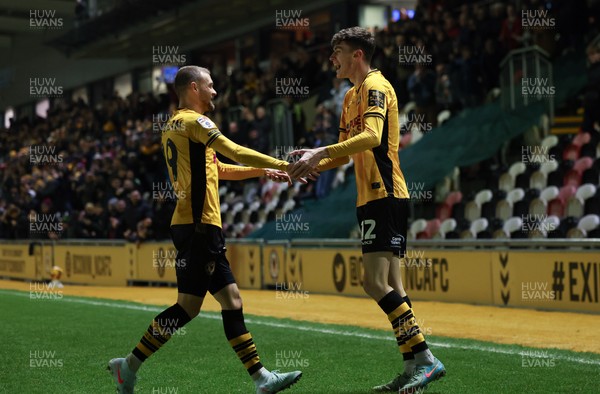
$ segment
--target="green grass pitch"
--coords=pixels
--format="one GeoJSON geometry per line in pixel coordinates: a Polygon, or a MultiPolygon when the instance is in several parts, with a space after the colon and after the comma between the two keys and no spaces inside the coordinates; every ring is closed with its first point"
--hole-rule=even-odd
{"type": "MultiPolygon", "coordinates": [[[[71,297],[53,300],[28,298],[30,293],[0,290],[1,338],[0,393],[48,394],[61,393],[112,393],[116,391],[105,367],[109,358],[125,356],[135,345],[151,320],[162,307],[107,300],[71,297]]],[[[247,315],[247,325],[254,337],[263,363],[268,369],[303,369],[303,378],[285,393],[369,393],[371,387],[389,380],[400,370],[401,360],[391,332],[365,329],[349,326],[329,325],[247,315]]],[[[426,393],[600,393],[600,355],[550,349],[544,350],[475,341],[429,336],[428,341],[433,351],[446,365],[448,375],[428,388],[426,393]]],[[[138,374],[137,393],[253,393],[255,387],[224,337],[219,313],[203,313],[146,362],[138,374]]],[[[576,341],[576,335],[565,330],[576,341]]]]}

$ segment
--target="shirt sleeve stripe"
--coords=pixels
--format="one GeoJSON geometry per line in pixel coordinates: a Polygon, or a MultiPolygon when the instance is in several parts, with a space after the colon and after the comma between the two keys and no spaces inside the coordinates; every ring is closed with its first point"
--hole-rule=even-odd
{"type": "Polygon", "coordinates": [[[221,132],[217,132],[208,139],[206,146],[209,147],[216,139],[217,138],[223,134],[221,132]]]}
{"type": "Polygon", "coordinates": [[[372,117],[378,117],[382,119],[383,120],[385,120],[385,116],[383,114],[375,112],[369,112],[364,114],[363,118],[372,117]]]}

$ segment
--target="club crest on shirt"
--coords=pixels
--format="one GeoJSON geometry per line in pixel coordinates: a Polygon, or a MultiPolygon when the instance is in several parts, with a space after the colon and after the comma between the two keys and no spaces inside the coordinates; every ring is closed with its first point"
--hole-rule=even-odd
{"type": "Polygon", "coordinates": [[[211,129],[216,128],[216,126],[209,118],[202,116],[198,118],[197,121],[203,128],[207,129],[211,129]]]}
{"type": "Polygon", "coordinates": [[[368,106],[375,106],[379,107],[382,109],[386,108],[385,107],[385,95],[383,92],[376,90],[369,90],[368,93],[368,106]]]}

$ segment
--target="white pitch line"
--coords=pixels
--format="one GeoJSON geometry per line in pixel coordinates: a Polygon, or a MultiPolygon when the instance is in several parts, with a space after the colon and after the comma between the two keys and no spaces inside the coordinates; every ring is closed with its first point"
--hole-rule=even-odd
{"type": "MultiPolygon", "coordinates": [[[[594,365],[600,365],[600,360],[587,359],[579,357],[567,356],[559,354],[552,354],[546,351],[539,355],[533,354],[531,355],[522,350],[518,351],[500,347],[490,346],[463,345],[442,341],[428,341],[428,343],[434,346],[452,349],[457,349],[477,351],[500,354],[518,356],[527,355],[528,357],[561,360],[583,364],[594,365]]],[[[351,337],[389,341],[396,341],[390,336],[382,336],[364,333],[314,327],[302,325],[270,322],[254,318],[246,318],[246,322],[253,324],[277,328],[282,328],[308,332],[314,332],[323,334],[347,336],[351,337]]],[[[126,304],[81,298],[61,298],[61,302],[70,302],[96,306],[135,310],[149,312],[162,312],[164,308],[153,306],[138,305],[126,304]]],[[[24,296],[30,297],[24,292],[20,291],[0,290],[0,293],[7,293],[13,295],[24,296]]],[[[207,314],[204,312],[197,317],[220,320],[221,316],[207,314]]]]}

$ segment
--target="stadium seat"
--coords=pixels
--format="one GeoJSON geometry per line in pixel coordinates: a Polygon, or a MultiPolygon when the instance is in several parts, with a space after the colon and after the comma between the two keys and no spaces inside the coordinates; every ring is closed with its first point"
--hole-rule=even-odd
{"type": "Polygon", "coordinates": [[[233,205],[232,210],[233,213],[236,214],[241,211],[244,207],[244,203],[242,202],[238,202],[233,205]]]}
{"type": "Polygon", "coordinates": [[[557,233],[561,234],[564,239],[565,236],[566,238],[569,231],[577,226],[579,220],[573,217],[566,217],[561,219],[557,233]]]}
{"type": "Polygon", "coordinates": [[[581,150],[583,145],[588,143],[590,140],[590,134],[588,133],[581,132],[576,135],[570,144],[564,149],[563,154],[563,160],[571,160],[575,161],[575,160],[579,159],[581,150]]]}
{"type": "Polygon", "coordinates": [[[424,133],[419,130],[419,128],[415,125],[414,124],[410,132],[412,135],[411,144],[415,144],[417,142],[422,138],[423,138],[424,133]]]}
{"type": "Polygon", "coordinates": [[[552,161],[548,161],[541,164],[539,170],[536,171],[531,175],[529,185],[530,188],[536,188],[542,191],[547,185],[548,174],[554,171],[558,168],[558,163],[552,159],[552,161]]]}
{"type": "Polygon", "coordinates": [[[529,238],[547,238],[551,232],[555,231],[558,227],[560,223],[560,219],[555,216],[548,216],[537,226],[533,229],[529,229],[529,238]]]}
{"type": "Polygon", "coordinates": [[[525,193],[522,189],[518,188],[508,192],[505,200],[499,201],[496,207],[496,217],[505,220],[513,216],[513,209],[516,202],[520,201],[525,197],[525,193]]]}
{"type": "Polygon", "coordinates": [[[456,220],[452,218],[448,218],[442,222],[439,228],[439,231],[432,237],[435,239],[445,239],[447,235],[451,232],[455,231],[457,224],[456,220]]]}
{"type": "Polygon", "coordinates": [[[399,143],[400,148],[404,148],[409,146],[410,144],[411,146],[412,138],[412,133],[408,132],[406,132],[401,136],[400,145],[399,143]]]}
{"type": "Polygon", "coordinates": [[[507,238],[512,238],[512,234],[522,229],[522,219],[518,217],[512,217],[505,221],[501,230],[497,230],[494,234],[494,238],[500,238],[498,239],[507,238]]]}
{"type": "Polygon", "coordinates": [[[462,193],[459,191],[449,192],[444,202],[439,205],[438,206],[436,217],[441,220],[445,220],[449,218],[452,214],[452,210],[455,204],[462,201],[462,193]]]}
{"type": "Polygon", "coordinates": [[[296,203],[293,199],[288,199],[290,200],[285,201],[283,205],[283,209],[284,213],[289,211],[293,209],[295,207],[296,203]]]}
{"type": "Polygon", "coordinates": [[[498,184],[498,188],[507,192],[511,191],[515,187],[515,183],[517,176],[525,172],[526,170],[526,165],[521,162],[516,162],[509,168],[508,172],[501,175],[498,184]]]}
{"type": "Polygon", "coordinates": [[[582,217],[584,214],[585,202],[596,194],[597,189],[595,185],[591,184],[584,184],[577,189],[576,194],[568,199],[566,209],[566,216],[572,216],[578,218],[582,217]]]}
{"type": "Polygon", "coordinates": [[[414,240],[417,238],[417,234],[418,234],[425,230],[427,226],[427,221],[424,219],[418,219],[413,222],[410,227],[409,231],[409,235],[410,239],[414,240]]]}
{"type": "Polygon", "coordinates": [[[470,229],[473,235],[474,236],[475,236],[481,231],[483,231],[488,228],[489,223],[487,219],[484,218],[480,218],[473,221],[470,226],[470,229]]]}
{"type": "Polygon", "coordinates": [[[567,238],[586,238],[589,232],[596,230],[600,225],[600,217],[597,215],[586,215],[579,220],[577,227],[570,229],[567,233],[567,238]]]}
{"type": "Polygon", "coordinates": [[[437,122],[438,126],[440,126],[451,117],[451,112],[448,110],[442,110],[437,116],[437,122]]]}
{"type": "Polygon", "coordinates": [[[261,205],[261,204],[260,200],[255,200],[257,201],[254,201],[249,205],[248,210],[251,212],[257,211],[261,205]]]}
{"type": "Polygon", "coordinates": [[[536,172],[540,167],[540,163],[532,163],[526,166],[526,170],[522,173],[517,176],[515,182],[515,188],[529,189],[530,185],[530,181],[532,174],[536,172]]]}
{"type": "Polygon", "coordinates": [[[247,223],[242,233],[243,233],[243,237],[245,237],[255,230],[255,225],[252,223],[247,223]]]}
{"type": "Polygon", "coordinates": [[[561,218],[564,216],[566,203],[570,197],[576,194],[576,189],[573,185],[568,185],[562,187],[559,192],[558,196],[554,199],[548,202],[548,214],[557,216],[561,218]]]}
{"type": "Polygon", "coordinates": [[[471,223],[469,230],[463,231],[461,238],[466,239],[471,239],[478,238],[478,234],[488,229],[488,220],[484,218],[478,218],[471,223]]]}
{"type": "Polygon", "coordinates": [[[542,147],[547,148],[548,151],[559,143],[559,138],[555,135],[549,135],[542,140],[541,145],[542,147]]]}
{"type": "Polygon", "coordinates": [[[226,213],[227,212],[229,208],[229,204],[228,204],[224,202],[220,204],[220,210],[222,213],[226,213]]]}
{"type": "Polygon", "coordinates": [[[451,173],[444,177],[442,181],[441,181],[436,184],[435,191],[434,201],[437,205],[443,203],[448,196],[451,191],[460,190],[460,169],[455,166],[451,173]]]}
{"type": "Polygon", "coordinates": [[[481,211],[481,217],[487,218],[489,220],[495,217],[495,209],[497,202],[505,198],[506,196],[506,192],[498,189],[493,192],[493,196],[491,200],[482,204],[481,211]]]}
{"type": "Polygon", "coordinates": [[[590,168],[593,164],[593,159],[589,157],[584,157],[576,161],[573,168],[566,173],[564,180],[564,185],[572,185],[576,187],[580,187],[584,171],[590,168]]]}
{"type": "Polygon", "coordinates": [[[521,217],[528,214],[529,212],[530,205],[533,200],[538,199],[540,195],[540,191],[537,189],[526,189],[524,197],[520,201],[516,201],[513,206],[513,216],[519,216],[521,217]]]}
{"type": "Polygon", "coordinates": [[[529,215],[546,215],[547,211],[548,202],[558,197],[559,193],[559,189],[555,186],[549,186],[541,192],[539,197],[532,200],[529,205],[529,215]]]}
{"type": "Polygon", "coordinates": [[[493,195],[492,190],[486,189],[477,193],[474,200],[466,204],[465,211],[465,218],[469,220],[469,221],[473,221],[481,217],[481,208],[484,203],[488,202],[492,199],[493,195]]]}
{"type": "Polygon", "coordinates": [[[426,228],[421,232],[417,234],[417,239],[431,239],[431,238],[438,233],[440,226],[440,220],[436,219],[434,219],[427,221],[427,223],[426,228]]]}
{"type": "Polygon", "coordinates": [[[228,188],[227,190],[227,186],[224,185],[219,188],[219,195],[221,198],[226,195],[228,188]]]}

